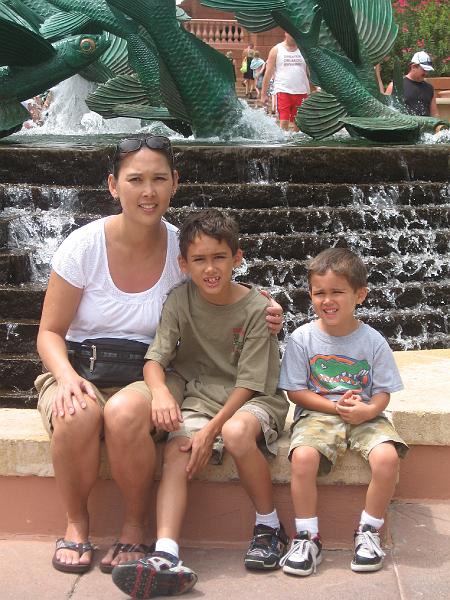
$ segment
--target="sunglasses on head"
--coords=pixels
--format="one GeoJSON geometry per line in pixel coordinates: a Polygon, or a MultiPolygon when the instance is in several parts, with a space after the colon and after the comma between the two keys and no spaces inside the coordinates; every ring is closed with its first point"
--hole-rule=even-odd
{"type": "Polygon", "coordinates": [[[172,166],[174,161],[172,148],[170,140],[164,136],[149,136],[142,138],[125,138],[119,141],[116,148],[116,153],[125,154],[140,150],[144,145],[153,150],[161,150],[165,152],[170,159],[172,166]]]}

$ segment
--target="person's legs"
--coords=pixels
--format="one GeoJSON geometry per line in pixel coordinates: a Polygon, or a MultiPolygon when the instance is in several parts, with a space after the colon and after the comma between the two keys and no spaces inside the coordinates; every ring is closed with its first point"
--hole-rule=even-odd
{"type": "Polygon", "coordinates": [[[290,103],[289,94],[279,92],[281,93],[277,93],[277,109],[279,116],[279,124],[281,129],[285,131],[289,131],[290,113],[290,103]]]}
{"type": "Polygon", "coordinates": [[[257,440],[262,437],[260,421],[251,412],[239,412],[226,422],[222,429],[222,434],[225,447],[235,461],[241,482],[257,512],[261,514],[268,514],[274,510],[273,493],[271,475],[268,464],[257,444],[257,440]]]}
{"type": "MultiPolygon", "coordinates": [[[[152,426],[151,419],[151,406],[149,400],[137,390],[128,387],[120,391],[110,398],[105,407],[104,414],[105,440],[112,474],[123,496],[125,513],[123,525],[118,540],[125,544],[138,545],[145,542],[149,508],[150,493],[155,467],[155,445],[150,434],[152,426]]],[[[141,557],[143,552],[121,552],[113,559],[113,547],[102,560],[102,564],[114,565],[141,557]]]]}
{"type": "Polygon", "coordinates": [[[317,487],[316,480],[319,468],[320,460],[320,454],[315,448],[306,446],[299,446],[293,450],[291,458],[291,492],[294,509],[295,514],[297,518],[310,519],[317,516],[317,487]]]}
{"type": "MultiPolygon", "coordinates": [[[[256,510],[256,521],[254,529],[254,534],[245,558],[244,563],[248,569],[263,570],[278,568],[280,559],[288,547],[289,539],[279,521],[274,505],[271,475],[268,463],[257,445],[257,441],[263,437],[261,420],[251,412],[241,409],[225,423],[222,429],[222,434],[225,447],[235,461],[241,482],[256,510]]],[[[260,417],[265,419],[269,427],[269,416],[263,409],[259,409],[260,417]]]]}
{"type": "Polygon", "coordinates": [[[398,473],[399,461],[397,450],[392,442],[386,442],[380,444],[373,448],[369,455],[369,462],[372,473],[372,477],[367,492],[366,499],[365,512],[379,519],[383,519],[394,492],[398,473]]]}
{"type": "MultiPolygon", "coordinates": [[[[51,452],[56,482],[62,497],[67,516],[67,526],[64,539],[77,543],[87,542],[89,535],[89,518],[87,504],[89,495],[97,479],[99,467],[100,453],[100,436],[102,425],[102,411],[96,402],[86,396],[87,405],[85,409],[78,409],[74,415],[67,414],[63,417],[58,416],[52,418],[53,433],[51,440],[51,452]]],[[[80,556],[77,551],[63,548],[56,551],[55,557],[60,563],[71,564],[89,564],[91,557],[91,552],[86,552],[80,556]]]]}

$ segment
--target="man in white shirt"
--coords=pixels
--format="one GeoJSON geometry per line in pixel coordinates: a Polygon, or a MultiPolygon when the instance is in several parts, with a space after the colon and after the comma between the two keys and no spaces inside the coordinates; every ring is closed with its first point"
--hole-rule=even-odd
{"type": "Polygon", "coordinates": [[[293,130],[298,132],[298,128],[294,120],[297,110],[310,93],[307,65],[293,37],[286,32],[284,41],[276,45],[270,50],[266,66],[261,95],[263,104],[268,103],[268,88],[272,77],[274,81],[274,91],[277,101],[277,110],[279,114],[280,126],[283,130],[289,130],[289,124],[293,123],[293,130]]]}

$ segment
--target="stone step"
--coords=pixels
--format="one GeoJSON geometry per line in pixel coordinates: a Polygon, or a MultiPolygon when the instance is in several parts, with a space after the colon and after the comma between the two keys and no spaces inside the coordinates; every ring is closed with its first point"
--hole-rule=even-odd
{"type": "Polygon", "coordinates": [[[46,286],[42,284],[24,284],[20,286],[0,285],[0,319],[13,320],[21,320],[25,315],[28,319],[35,320],[39,320],[41,315],[46,286]]]}
{"type": "Polygon", "coordinates": [[[0,248],[0,284],[20,284],[29,281],[31,276],[30,250],[22,250],[18,249],[2,250],[0,248]]]}
{"type": "Polygon", "coordinates": [[[450,229],[437,229],[433,231],[413,230],[404,232],[392,229],[383,233],[363,232],[338,232],[334,234],[327,233],[322,235],[308,233],[283,235],[267,234],[242,236],[241,245],[247,259],[305,259],[316,255],[321,251],[333,246],[348,247],[356,252],[364,258],[373,257],[386,257],[392,253],[404,256],[421,253],[425,255],[431,252],[435,256],[444,256],[448,253],[450,244],[450,229]]]}
{"type": "Polygon", "coordinates": [[[22,391],[0,388],[0,408],[13,409],[35,409],[37,405],[37,391],[33,388],[27,391],[22,391]]]}
{"type": "Polygon", "coordinates": [[[0,320],[0,354],[33,354],[36,350],[36,340],[39,324],[37,320],[24,320],[14,321],[0,320]]]}
{"type": "MultiPolygon", "coordinates": [[[[216,183],[245,183],[256,180],[303,183],[345,183],[368,184],[424,181],[447,182],[449,177],[448,150],[446,146],[377,147],[323,146],[275,146],[265,147],[210,145],[206,147],[179,144],[173,147],[182,182],[198,183],[211,181],[212,176],[216,183]]],[[[16,183],[37,184],[106,186],[106,175],[109,169],[109,159],[113,152],[113,145],[96,148],[91,146],[71,148],[53,147],[47,143],[45,147],[21,147],[9,146],[0,148],[0,183],[12,184],[16,183]],[[58,169],[53,168],[58,163],[58,169]]]]}
{"type": "MultiPolygon", "coordinates": [[[[423,207],[391,207],[387,208],[367,207],[364,211],[359,207],[345,207],[291,208],[279,207],[275,208],[227,209],[227,213],[238,221],[242,234],[265,234],[274,233],[279,234],[304,233],[333,233],[353,231],[385,231],[389,229],[409,230],[442,229],[450,227],[450,204],[444,205],[430,205],[423,207]]],[[[168,220],[179,227],[186,218],[193,211],[191,207],[168,209],[168,220]]]]}
{"type": "MultiPolygon", "coordinates": [[[[414,281],[440,281],[450,276],[450,263],[445,256],[424,258],[423,254],[409,255],[404,257],[394,254],[386,257],[376,258],[366,258],[365,263],[369,271],[368,284],[385,283],[402,283],[414,281]]],[[[305,285],[307,274],[307,260],[268,260],[254,259],[246,262],[242,269],[242,275],[237,276],[237,280],[255,282],[266,287],[292,285],[301,287],[305,285]]]]}
{"type": "MultiPolygon", "coordinates": [[[[354,206],[360,209],[367,207],[393,208],[400,205],[423,206],[429,204],[448,204],[450,200],[450,187],[448,183],[425,182],[420,182],[383,185],[362,184],[358,185],[342,183],[338,184],[324,183],[301,184],[284,182],[235,184],[227,183],[181,183],[171,205],[177,208],[185,206],[190,207],[272,208],[278,206],[295,207],[354,206]]],[[[118,205],[111,197],[106,187],[89,187],[85,186],[69,187],[46,185],[0,184],[0,209],[11,207],[29,210],[35,208],[45,210],[60,208],[104,215],[115,214],[119,209],[118,205]]]]}
{"type": "MultiPolygon", "coordinates": [[[[389,411],[397,429],[410,446],[410,452],[402,464],[394,498],[413,500],[450,498],[450,485],[448,477],[442,477],[442,468],[450,459],[450,410],[446,399],[445,390],[450,350],[394,353],[406,389],[392,395],[389,411]]],[[[55,491],[50,453],[50,444],[38,414],[34,411],[0,409],[0,491],[2,498],[21,499],[25,493],[35,501],[27,503],[26,518],[9,523],[7,512],[0,515],[0,531],[19,535],[58,534],[64,523],[61,502],[55,491]]],[[[247,523],[253,512],[239,482],[237,471],[229,455],[225,454],[223,465],[208,465],[191,484],[190,497],[192,510],[184,530],[184,538],[198,544],[226,544],[247,542],[248,532],[243,537],[239,527],[231,527],[230,520],[247,523]]],[[[352,521],[358,516],[370,476],[367,464],[354,452],[347,452],[329,476],[319,478],[319,510],[322,533],[326,533],[327,544],[339,546],[344,541],[335,535],[337,530],[348,539],[348,532],[353,526],[352,521]],[[334,518],[327,521],[321,517],[331,512],[334,518]]],[[[116,488],[110,484],[110,472],[105,453],[102,448],[100,480],[92,499],[92,507],[95,535],[114,535],[121,512],[121,500],[116,488]]],[[[276,503],[284,521],[290,522],[293,517],[289,491],[290,464],[287,458],[289,419],[280,441],[278,456],[270,461],[276,503]]],[[[160,477],[160,465],[156,477],[160,477]]]]}
{"type": "Polygon", "coordinates": [[[27,391],[32,389],[36,378],[42,371],[42,365],[39,357],[35,354],[26,354],[22,355],[12,354],[0,354],[0,372],[2,375],[2,385],[5,390],[27,391]]]}

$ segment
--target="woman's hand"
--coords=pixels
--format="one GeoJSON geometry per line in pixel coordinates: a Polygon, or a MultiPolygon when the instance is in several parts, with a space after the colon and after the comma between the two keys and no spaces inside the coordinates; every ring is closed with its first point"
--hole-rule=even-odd
{"type": "Polygon", "coordinates": [[[260,293],[269,299],[270,303],[266,310],[266,317],[267,325],[272,334],[277,335],[281,331],[283,324],[284,320],[283,315],[283,309],[279,303],[274,300],[266,290],[259,289],[260,293]]]}
{"type": "Polygon", "coordinates": [[[57,380],[58,384],[58,388],[53,400],[52,413],[54,417],[58,416],[62,417],[66,414],[74,415],[76,410],[85,409],[87,405],[85,395],[89,396],[92,400],[96,401],[96,395],[92,386],[89,382],[78,375],[74,371],[74,376],[68,376],[57,380]]]}

